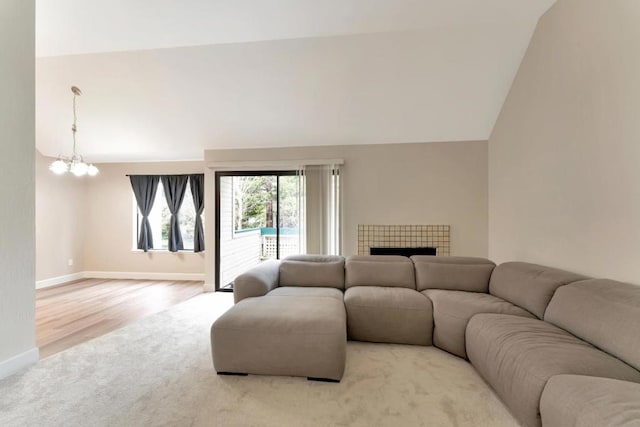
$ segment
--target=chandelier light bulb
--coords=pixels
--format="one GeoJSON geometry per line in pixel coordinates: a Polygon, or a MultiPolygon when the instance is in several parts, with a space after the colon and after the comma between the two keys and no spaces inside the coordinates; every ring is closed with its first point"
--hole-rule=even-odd
{"type": "Polygon", "coordinates": [[[67,163],[61,159],[57,159],[49,166],[49,170],[53,172],[54,174],[59,175],[65,174],[68,170],[69,169],[67,163]]]}
{"type": "Polygon", "coordinates": [[[81,161],[80,162],[76,162],[72,163],[70,169],[71,173],[78,177],[83,176],[88,173],[88,165],[81,161]]]}
{"type": "Polygon", "coordinates": [[[92,177],[97,175],[99,173],[99,169],[95,166],[92,164],[90,164],[87,169],[87,174],[92,177]]]}

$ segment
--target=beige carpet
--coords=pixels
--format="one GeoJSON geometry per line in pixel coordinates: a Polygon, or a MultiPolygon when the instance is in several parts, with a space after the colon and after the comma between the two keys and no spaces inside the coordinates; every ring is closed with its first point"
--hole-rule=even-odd
{"type": "Polygon", "coordinates": [[[345,426],[515,426],[519,425],[468,363],[432,347],[349,343],[345,377],[340,384],[311,382],[301,378],[251,376],[245,377],[216,376],[212,366],[209,345],[209,328],[214,319],[232,304],[231,294],[202,294],[173,308],[43,360],[29,371],[0,381],[0,426],[345,426]]]}

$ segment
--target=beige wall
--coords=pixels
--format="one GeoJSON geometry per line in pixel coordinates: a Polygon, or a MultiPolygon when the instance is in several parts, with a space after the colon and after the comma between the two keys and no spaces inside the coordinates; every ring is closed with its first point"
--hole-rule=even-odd
{"type": "Polygon", "coordinates": [[[28,362],[36,357],[34,332],[35,224],[35,197],[34,170],[35,132],[35,2],[31,0],[4,0],[0,4],[0,231],[0,377],[9,373],[24,363],[9,366],[3,362],[16,357],[23,360],[29,351],[28,362]]]}
{"type": "Polygon", "coordinates": [[[128,174],[174,174],[203,173],[203,162],[163,162],[161,163],[114,163],[98,165],[100,172],[95,178],[87,178],[87,190],[85,214],[86,220],[84,270],[89,271],[110,272],[183,273],[204,274],[204,254],[189,252],[170,253],[162,251],[145,253],[133,250],[133,224],[134,201],[128,174]]]}
{"type": "MultiPolygon", "coordinates": [[[[357,254],[357,224],[450,224],[452,236],[452,255],[487,256],[487,142],[478,141],[473,142],[461,142],[312,147],[235,150],[209,150],[205,152],[205,160],[209,166],[213,163],[225,162],[276,161],[310,159],[344,159],[343,176],[344,247],[345,255],[357,254]]],[[[207,250],[207,284],[213,284],[214,252],[207,250]]],[[[206,208],[209,213],[213,212],[213,193],[209,191],[206,195],[206,208]]],[[[207,229],[213,229],[214,217],[212,213],[206,217],[207,229]]],[[[213,188],[213,174],[207,168],[207,183],[213,188]]],[[[213,247],[213,233],[207,233],[208,249],[213,247]]]]}
{"type": "Polygon", "coordinates": [[[36,280],[40,281],[68,275],[84,271],[84,243],[86,210],[86,187],[88,178],[79,178],[69,174],[59,176],[52,173],[48,170],[49,164],[55,159],[43,156],[36,150],[36,280]],[[69,260],[73,260],[73,265],[69,266],[69,260]]]}
{"type": "Polygon", "coordinates": [[[495,261],[522,260],[555,266],[595,276],[603,276],[640,284],[640,124],[640,3],[636,0],[560,0],[540,21],[489,142],[489,254],[495,261]]]}

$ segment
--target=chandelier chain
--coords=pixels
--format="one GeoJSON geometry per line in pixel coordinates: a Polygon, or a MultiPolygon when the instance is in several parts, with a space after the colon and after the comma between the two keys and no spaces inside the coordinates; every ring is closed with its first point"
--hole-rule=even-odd
{"type": "Polygon", "coordinates": [[[76,99],[78,95],[72,88],[73,94],[74,92],[73,101],[73,122],[72,126],[73,142],[73,155],[75,158],[76,154],[76,150],[77,144],[76,140],[77,126],[77,116],[76,99]]]}

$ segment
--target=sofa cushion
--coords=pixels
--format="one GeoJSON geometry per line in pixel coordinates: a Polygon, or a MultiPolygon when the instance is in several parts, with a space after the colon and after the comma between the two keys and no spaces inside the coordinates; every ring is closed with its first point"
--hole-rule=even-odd
{"type": "Polygon", "coordinates": [[[339,256],[305,255],[297,255],[287,257],[281,261],[279,276],[279,286],[287,287],[291,286],[330,287],[340,289],[344,289],[344,258],[339,256]]]}
{"type": "Polygon", "coordinates": [[[545,314],[545,320],[554,324],[589,342],[595,346],[619,358],[640,370],[640,286],[602,279],[592,279],[561,287],[556,292],[545,314]]]}
{"type": "Polygon", "coordinates": [[[347,329],[349,338],[353,340],[405,344],[430,345],[432,337],[432,308],[430,300],[415,290],[400,288],[357,286],[346,290],[344,300],[347,313],[347,329]]]}
{"type": "Polygon", "coordinates": [[[433,305],[434,330],[433,337],[433,344],[444,350],[464,358],[467,357],[465,346],[465,331],[468,323],[472,316],[479,313],[495,313],[515,315],[534,318],[532,314],[525,310],[499,298],[491,295],[474,292],[455,291],[431,289],[421,292],[430,299],[433,305]]]}
{"type": "Polygon", "coordinates": [[[506,300],[531,312],[542,320],[545,310],[555,291],[559,286],[586,279],[586,277],[566,271],[534,264],[519,262],[508,262],[499,265],[494,269],[490,281],[489,292],[494,295],[506,300]]]}
{"type": "Polygon", "coordinates": [[[443,289],[486,293],[488,290],[490,277],[495,265],[492,261],[482,258],[464,257],[412,256],[411,259],[414,263],[415,269],[417,290],[422,291],[428,289],[443,289]]]}
{"type": "Polygon", "coordinates": [[[412,262],[409,258],[401,256],[381,256],[352,256],[347,259],[345,265],[345,284],[346,288],[357,286],[372,286],[416,288],[415,281],[414,267],[412,262]]]}
{"type": "Polygon", "coordinates": [[[299,376],[339,380],[344,373],[346,354],[346,316],[343,301],[334,297],[266,295],[258,298],[247,298],[234,306],[214,322],[211,331],[212,354],[215,370],[220,373],[239,373],[299,376]]]}
{"type": "Polygon", "coordinates": [[[612,379],[587,376],[565,375],[558,375],[550,378],[544,389],[540,404],[542,422],[545,427],[581,427],[596,426],[619,427],[640,427],[640,384],[612,379]]]}
{"type": "Polygon", "coordinates": [[[499,314],[476,314],[469,322],[466,332],[466,348],[469,359],[480,375],[489,383],[515,416],[528,427],[540,426],[541,422],[538,408],[543,389],[548,379],[555,375],[564,374],[591,375],[640,382],[640,372],[612,356],[603,352],[563,330],[544,321],[522,317],[499,314]]]}
{"type": "Polygon", "coordinates": [[[279,296],[322,297],[334,298],[343,301],[344,295],[342,291],[336,288],[316,287],[278,287],[268,293],[269,296],[279,296]]]}

